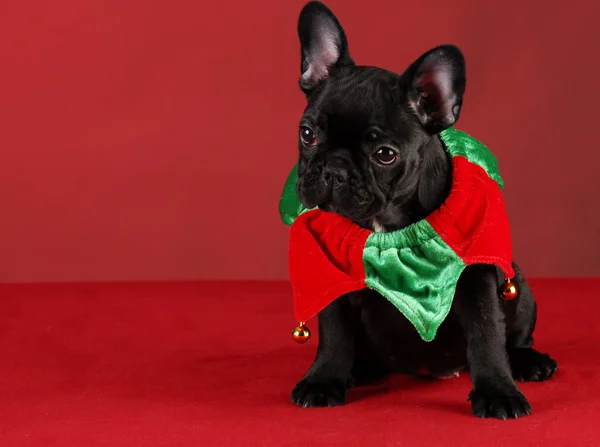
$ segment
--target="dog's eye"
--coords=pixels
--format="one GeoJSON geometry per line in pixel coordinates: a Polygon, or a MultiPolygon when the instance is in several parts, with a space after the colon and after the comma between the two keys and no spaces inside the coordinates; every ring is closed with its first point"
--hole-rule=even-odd
{"type": "Polygon", "coordinates": [[[317,142],[317,141],[316,137],[314,133],[310,128],[304,126],[300,128],[300,138],[303,144],[307,147],[312,147],[316,146],[317,142]]]}
{"type": "Polygon", "coordinates": [[[389,147],[380,147],[374,155],[375,160],[380,164],[385,165],[389,165],[395,162],[397,158],[397,152],[389,147]]]}

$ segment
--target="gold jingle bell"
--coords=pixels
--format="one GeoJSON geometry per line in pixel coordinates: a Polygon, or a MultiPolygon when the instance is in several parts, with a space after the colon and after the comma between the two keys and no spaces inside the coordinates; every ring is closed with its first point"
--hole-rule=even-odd
{"type": "Polygon", "coordinates": [[[518,295],[518,289],[516,283],[511,280],[510,278],[506,278],[504,286],[502,292],[502,296],[503,296],[505,300],[511,300],[515,299],[518,295]]]}
{"type": "Polygon", "coordinates": [[[309,341],[311,334],[310,330],[304,324],[304,322],[300,322],[300,323],[292,332],[292,336],[294,340],[298,343],[303,344],[309,341]]]}

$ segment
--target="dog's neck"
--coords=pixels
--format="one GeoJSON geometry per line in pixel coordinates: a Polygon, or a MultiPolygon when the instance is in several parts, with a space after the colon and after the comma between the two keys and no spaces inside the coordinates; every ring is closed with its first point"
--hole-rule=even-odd
{"type": "Polygon", "coordinates": [[[441,206],[450,192],[452,180],[452,166],[451,159],[439,137],[435,136],[420,149],[420,160],[412,177],[412,181],[406,185],[406,193],[399,197],[395,197],[384,211],[367,224],[374,232],[391,232],[405,227],[425,218],[432,212],[441,206]]]}

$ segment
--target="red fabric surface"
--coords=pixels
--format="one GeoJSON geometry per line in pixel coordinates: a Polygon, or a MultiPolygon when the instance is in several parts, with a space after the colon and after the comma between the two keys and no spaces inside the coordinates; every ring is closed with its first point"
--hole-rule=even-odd
{"type": "Polygon", "coordinates": [[[552,381],[520,385],[533,407],[533,415],[516,421],[479,420],[471,417],[467,396],[471,386],[466,374],[455,380],[427,381],[395,376],[385,384],[351,391],[349,404],[338,408],[300,409],[289,403],[289,392],[311,363],[317,344],[317,335],[305,346],[296,345],[289,334],[294,324],[291,292],[288,283],[194,283],[99,285],[0,286],[0,359],[0,443],[1,447],[104,446],[312,446],[442,446],[450,442],[458,446],[597,446],[600,418],[600,328],[597,318],[588,318],[600,310],[597,294],[600,279],[592,280],[536,280],[531,282],[540,306],[536,347],[555,356],[561,367],[552,381]],[[572,309],[566,303],[578,304],[572,309]]]}
{"type": "Polygon", "coordinates": [[[494,264],[501,268],[507,277],[512,278],[515,273],[512,266],[512,246],[509,223],[500,189],[497,183],[489,177],[485,170],[461,156],[456,156],[452,159],[453,165],[453,183],[451,192],[445,203],[440,208],[427,217],[428,221],[445,242],[460,256],[467,265],[476,264],[494,264]]]}
{"type": "Polygon", "coordinates": [[[363,256],[365,244],[370,232],[360,227],[350,220],[336,214],[314,210],[300,215],[290,228],[289,251],[289,273],[294,295],[294,312],[298,321],[307,321],[341,295],[365,288],[365,274],[363,256]]]}

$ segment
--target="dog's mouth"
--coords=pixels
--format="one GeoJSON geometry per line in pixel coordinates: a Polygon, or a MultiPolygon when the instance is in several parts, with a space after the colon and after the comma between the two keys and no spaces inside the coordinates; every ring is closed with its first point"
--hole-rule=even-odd
{"type": "Polygon", "coordinates": [[[383,192],[377,185],[366,185],[362,178],[335,183],[326,179],[321,172],[308,172],[300,177],[297,186],[298,195],[304,206],[310,209],[317,207],[323,211],[337,214],[349,219],[362,227],[369,228],[376,217],[381,214],[385,206],[386,198],[383,192]]]}
{"type": "Polygon", "coordinates": [[[333,201],[326,201],[318,204],[317,207],[322,210],[327,212],[339,214],[338,209],[332,202],[333,201]]]}

